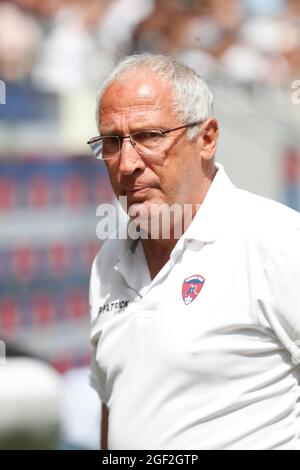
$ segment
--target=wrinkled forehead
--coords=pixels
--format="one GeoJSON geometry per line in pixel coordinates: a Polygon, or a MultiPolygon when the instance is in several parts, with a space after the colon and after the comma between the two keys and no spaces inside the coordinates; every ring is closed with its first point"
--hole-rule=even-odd
{"type": "Polygon", "coordinates": [[[137,71],[132,70],[124,74],[112,82],[103,93],[100,103],[100,112],[107,110],[115,103],[119,108],[136,105],[155,105],[166,108],[167,107],[173,108],[174,98],[174,87],[172,82],[153,73],[145,70],[137,71]]]}

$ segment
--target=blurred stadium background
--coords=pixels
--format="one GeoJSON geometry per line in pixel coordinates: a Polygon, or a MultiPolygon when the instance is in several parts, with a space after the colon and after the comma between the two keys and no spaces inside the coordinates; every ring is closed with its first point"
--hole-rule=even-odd
{"type": "MultiPolygon", "coordinates": [[[[0,447],[96,448],[98,440],[99,407],[87,384],[87,369],[89,362],[89,332],[88,287],[91,261],[101,245],[95,236],[97,204],[111,200],[112,196],[103,165],[89,154],[85,141],[97,134],[94,118],[96,92],[103,79],[122,55],[142,51],[169,53],[195,68],[211,85],[215,95],[215,110],[222,126],[217,160],[223,163],[235,184],[300,210],[300,103],[293,102],[293,82],[300,79],[300,0],[134,0],[0,0],[0,77],[1,81],[0,121],[0,338],[5,341],[12,356],[31,355],[46,361],[57,371],[51,405],[52,416],[57,415],[56,432],[50,422],[48,444],[27,442],[24,435],[33,424],[29,420],[22,437],[8,440],[5,426],[1,432],[4,408],[21,417],[18,407],[37,406],[38,398],[26,389],[26,377],[21,384],[19,368],[13,369],[9,377],[11,388],[3,391],[4,368],[0,366],[0,447]],[[13,391],[21,388],[18,398],[13,391]]],[[[32,389],[40,390],[39,373],[32,380],[32,389]]],[[[17,430],[17,416],[10,429],[17,430]]]]}

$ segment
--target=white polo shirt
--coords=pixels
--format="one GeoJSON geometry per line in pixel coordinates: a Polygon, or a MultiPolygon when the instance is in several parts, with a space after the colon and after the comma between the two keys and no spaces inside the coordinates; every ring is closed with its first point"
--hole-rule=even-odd
{"type": "Polygon", "coordinates": [[[131,240],[107,240],[94,261],[91,278],[90,297],[92,322],[91,339],[94,349],[91,380],[109,410],[108,447],[114,449],[300,449],[300,328],[300,214],[278,203],[236,188],[230,181],[221,165],[217,165],[218,171],[200,208],[188,229],[176,245],[168,262],[151,282],[141,242],[132,244],[131,240]]]}

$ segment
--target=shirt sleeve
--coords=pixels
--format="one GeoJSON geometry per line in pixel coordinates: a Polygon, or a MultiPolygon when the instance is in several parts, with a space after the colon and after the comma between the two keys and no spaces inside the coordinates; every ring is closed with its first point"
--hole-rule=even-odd
{"type": "Polygon", "coordinates": [[[278,338],[283,345],[290,353],[294,364],[300,364],[300,225],[298,228],[291,230],[281,243],[273,251],[265,263],[262,282],[258,299],[258,304],[260,309],[278,338]]]}

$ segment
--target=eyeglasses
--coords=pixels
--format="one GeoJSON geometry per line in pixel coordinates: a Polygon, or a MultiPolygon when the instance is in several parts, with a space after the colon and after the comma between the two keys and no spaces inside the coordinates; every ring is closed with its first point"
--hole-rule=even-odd
{"type": "Polygon", "coordinates": [[[121,153],[121,149],[124,139],[129,139],[131,144],[139,154],[147,156],[153,155],[162,148],[165,135],[171,132],[185,128],[192,127],[203,123],[203,121],[197,121],[167,130],[157,129],[150,129],[138,131],[125,136],[111,135],[98,136],[91,139],[87,142],[96,158],[103,160],[107,160],[119,158],[121,153]]]}

